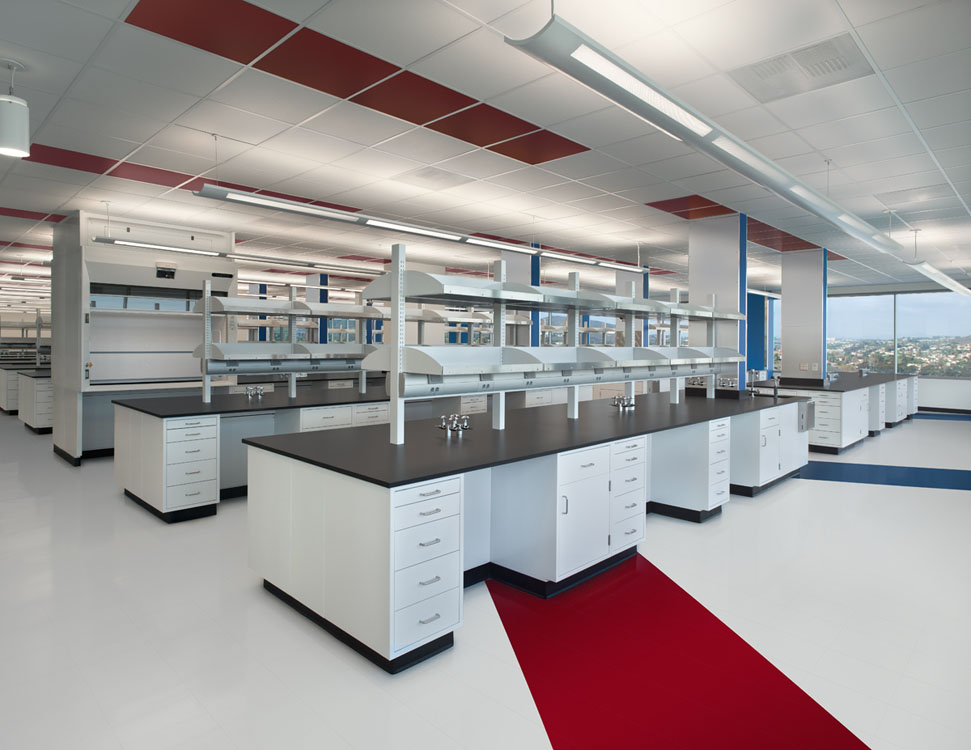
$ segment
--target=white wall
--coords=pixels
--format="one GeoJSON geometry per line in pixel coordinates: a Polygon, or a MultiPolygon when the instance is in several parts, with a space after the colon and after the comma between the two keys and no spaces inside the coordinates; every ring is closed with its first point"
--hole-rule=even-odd
{"type": "Polygon", "coordinates": [[[934,378],[921,376],[919,380],[918,391],[918,407],[922,408],[957,409],[971,411],[971,379],[949,378],[934,378]]]}

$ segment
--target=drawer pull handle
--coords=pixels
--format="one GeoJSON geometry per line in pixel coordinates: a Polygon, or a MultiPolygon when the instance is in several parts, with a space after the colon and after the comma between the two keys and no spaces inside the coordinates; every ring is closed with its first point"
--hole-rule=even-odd
{"type": "Polygon", "coordinates": [[[196,426],[201,424],[201,422],[187,422],[186,421],[185,426],[189,427],[190,426],[196,426]]]}
{"type": "Polygon", "coordinates": [[[638,479],[637,477],[633,477],[625,480],[624,479],[625,483],[632,483],[637,481],[638,479]]]}
{"type": "Polygon", "coordinates": [[[442,512],[442,508],[436,508],[429,511],[423,511],[419,513],[420,516],[425,517],[434,515],[442,512]]]}
{"type": "Polygon", "coordinates": [[[201,473],[201,470],[196,470],[194,471],[186,472],[186,476],[196,475],[201,473]]]}
{"type": "Polygon", "coordinates": [[[419,497],[429,497],[441,494],[442,490],[441,489],[437,489],[429,492],[419,493],[419,497]]]}
{"type": "Polygon", "coordinates": [[[636,508],[638,504],[639,503],[635,502],[624,506],[625,509],[631,509],[636,508]]]}
{"type": "Polygon", "coordinates": [[[624,531],[625,535],[632,535],[637,533],[637,529],[635,528],[629,531],[625,532],[624,531]]]}
{"type": "Polygon", "coordinates": [[[437,613],[430,618],[424,619],[419,619],[419,623],[423,625],[429,624],[441,618],[441,614],[437,613]]]}
{"type": "Polygon", "coordinates": [[[427,542],[423,542],[419,543],[419,547],[423,547],[424,548],[428,547],[433,546],[441,542],[441,538],[436,538],[427,542]]]}
{"type": "Polygon", "coordinates": [[[632,449],[638,447],[638,444],[636,443],[632,443],[634,444],[628,444],[624,446],[627,449],[632,449]]]}
{"type": "Polygon", "coordinates": [[[624,460],[627,462],[633,462],[638,460],[638,458],[636,457],[630,457],[624,460]]]}
{"type": "Polygon", "coordinates": [[[198,436],[202,434],[199,432],[195,432],[197,433],[186,433],[186,437],[198,436]]]}
{"type": "Polygon", "coordinates": [[[720,455],[725,453],[725,450],[723,449],[716,452],[717,455],[720,455]]]}
{"type": "Polygon", "coordinates": [[[425,581],[419,581],[419,586],[425,586],[433,584],[441,581],[441,577],[437,575],[432,578],[425,581]]]}
{"type": "Polygon", "coordinates": [[[185,497],[190,497],[197,496],[201,494],[201,491],[197,491],[192,493],[187,493],[186,492],[185,497]]]}
{"type": "Polygon", "coordinates": [[[723,490],[716,493],[716,496],[720,496],[725,494],[725,491],[723,490]]]}
{"type": "Polygon", "coordinates": [[[195,450],[190,450],[184,452],[187,454],[201,453],[201,449],[193,449],[195,450]]]}
{"type": "Polygon", "coordinates": [[[587,468],[595,466],[595,462],[588,462],[590,463],[585,463],[580,465],[580,468],[587,468]]]}
{"type": "Polygon", "coordinates": [[[716,471],[716,476],[719,476],[725,473],[725,470],[721,470],[717,472],[716,471]]]}

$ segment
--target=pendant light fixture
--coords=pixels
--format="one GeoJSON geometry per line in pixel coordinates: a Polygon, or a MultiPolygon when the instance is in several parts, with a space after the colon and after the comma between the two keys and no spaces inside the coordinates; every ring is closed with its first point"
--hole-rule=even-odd
{"type": "Polygon", "coordinates": [[[6,59],[0,59],[0,66],[6,67],[10,72],[10,83],[8,96],[0,94],[0,156],[7,156],[22,158],[30,156],[29,135],[29,109],[26,101],[13,95],[14,87],[14,79],[16,72],[25,70],[25,66],[17,61],[6,59]]]}
{"type": "Polygon", "coordinates": [[[966,296],[971,296],[971,288],[969,288],[938,269],[926,261],[921,262],[917,260],[917,233],[922,230],[916,228],[911,230],[914,234],[914,261],[906,265],[940,285],[959,294],[966,296]]]}

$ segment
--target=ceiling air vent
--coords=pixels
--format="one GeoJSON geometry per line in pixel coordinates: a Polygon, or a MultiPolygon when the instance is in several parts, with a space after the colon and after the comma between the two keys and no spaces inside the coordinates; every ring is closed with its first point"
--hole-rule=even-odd
{"type": "Polygon", "coordinates": [[[730,71],[731,77],[760,102],[765,103],[802,93],[823,88],[872,74],[873,70],[863,55],[850,34],[842,34],[831,39],[730,71]]]}

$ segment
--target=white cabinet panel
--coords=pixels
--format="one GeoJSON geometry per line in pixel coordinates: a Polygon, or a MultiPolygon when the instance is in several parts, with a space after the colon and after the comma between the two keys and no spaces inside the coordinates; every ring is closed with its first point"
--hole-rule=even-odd
{"type": "MultiPolygon", "coordinates": [[[[608,553],[608,540],[605,531],[609,525],[609,488],[607,476],[600,475],[560,485],[557,491],[559,495],[559,509],[556,526],[556,571],[558,580],[571,573],[580,570],[601,559],[608,553]]],[[[609,447],[604,450],[609,457],[609,447]]]]}
{"type": "Polygon", "coordinates": [[[394,551],[395,569],[399,570],[455,551],[460,547],[460,520],[458,515],[399,531],[394,534],[394,551]]]}
{"type": "Polygon", "coordinates": [[[457,587],[461,584],[462,572],[458,551],[397,571],[394,579],[395,609],[398,610],[457,587]]]}
{"type": "Polygon", "coordinates": [[[443,631],[449,630],[459,623],[462,590],[456,588],[400,610],[394,614],[394,647],[398,649],[411,645],[443,631]]]}

